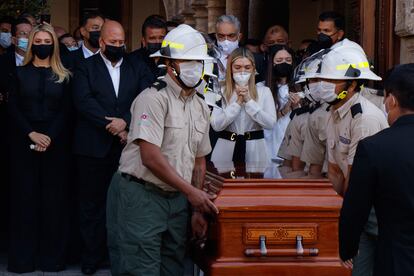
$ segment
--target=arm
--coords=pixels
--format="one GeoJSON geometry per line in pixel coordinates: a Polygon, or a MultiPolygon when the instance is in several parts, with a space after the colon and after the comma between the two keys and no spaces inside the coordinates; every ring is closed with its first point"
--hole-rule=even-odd
{"type": "Polygon", "coordinates": [[[251,99],[245,104],[245,108],[248,115],[255,121],[264,128],[268,129],[272,129],[276,121],[276,112],[274,100],[269,89],[265,87],[261,96],[263,97],[263,108],[255,101],[251,99]]]}
{"type": "Polygon", "coordinates": [[[105,110],[95,98],[91,90],[89,83],[89,76],[87,68],[86,69],[87,61],[78,66],[74,76],[73,83],[73,98],[74,104],[78,112],[85,118],[94,125],[99,128],[105,128],[110,122],[104,118],[109,115],[105,110]]]}
{"type": "Polygon", "coordinates": [[[357,149],[354,163],[349,180],[349,187],[345,195],[341,212],[339,226],[339,236],[340,256],[343,261],[349,260],[358,254],[359,238],[364,226],[366,223],[373,204],[373,199],[375,187],[375,183],[378,181],[375,167],[374,158],[369,154],[367,144],[361,141],[357,149]]]}
{"type": "Polygon", "coordinates": [[[340,195],[343,196],[343,194],[345,178],[339,166],[336,164],[329,162],[328,165],[328,177],[331,182],[332,182],[334,190],[340,195]]]}
{"type": "Polygon", "coordinates": [[[64,88],[64,92],[63,96],[61,100],[61,107],[58,114],[54,119],[46,133],[51,139],[53,141],[60,133],[63,129],[68,127],[67,122],[70,116],[71,110],[71,104],[72,102],[70,96],[70,84],[66,83],[63,83],[64,88]]]}
{"type": "Polygon", "coordinates": [[[223,108],[214,108],[211,117],[211,124],[212,128],[216,131],[221,131],[227,128],[235,119],[240,113],[241,109],[241,106],[236,102],[233,103],[223,108]]]}
{"type": "MultiPolygon", "coordinates": [[[[182,178],[170,164],[161,151],[160,147],[143,140],[138,140],[137,142],[140,148],[141,158],[144,166],[148,168],[154,175],[164,182],[182,192],[188,199],[194,208],[206,213],[218,213],[218,209],[211,201],[212,197],[208,195],[203,191],[198,188],[193,186],[182,178]]],[[[196,169],[199,174],[197,181],[199,181],[203,172],[202,166],[201,168],[199,163],[196,169]]],[[[204,165],[204,174],[205,172],[205,163],[204,165]]]]}
{"type": "Polygon", "coordinates": [[[14,79],[12,84],[10,88],[10,90],[8,102],[8,109],[9,117],[12,121],[12,124],[16,126],[21,132],[23,135],[28,136],[32,131],[33,133],[33,129],[32,127],[28,121],[24,116],[21,111],[19,107],[19,97],[20,92],[19,83],[19,79],[14,79]]]}

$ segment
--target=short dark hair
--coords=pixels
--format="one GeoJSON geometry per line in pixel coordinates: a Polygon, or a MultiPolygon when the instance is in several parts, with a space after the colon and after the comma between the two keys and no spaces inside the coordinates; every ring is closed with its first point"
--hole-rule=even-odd
{"type": "Polygon", "coordinates": [[[261,45],[261,41],[258,39],[254,39],[250,38],[245,41],[245,45],[259,46],[261,45]]]}
{"type": "Polygon", "coordinates": [[[345,20],[343,16],[339,13],[334,11],[325,11],[327,12],[322,12],[319,16],[319,21],[323,21],[321,22],[328,21],[333,21],[335,25],[335,27],[339,30],[344,30],[345,28],[345,20]]]}
{"type": "Polygon", "coordinates": [[[386,74],[387,76],[384,83],[384,88],[386,93],[393,94],[396,98],[401,108],[410,110],[414,112],[414,64],[405,64],[401,65],[398,65],[393,68],[386,74]]]}
{"type": "Polygon", "coordinates": [[[89,19],[93,19],[99,17],[103,19],[104,21],[105,17],[102,14],[96,11],[91,11],[93,12],[89,12],[84,15],[81,21],[81,22],[80,26],[85,27],[87,23],[87,22],[89,19]]]}
{"type": "Polygon", "coordinates": [[[167,26],[166,22],[162,16],[154,14],[147,17],[143,23],[141,31],[142,37],[145,37],[146,29],[149,28],[160,29],[164,29],[167,33],[167,26]]]}
{"type": "Polygon", "coordinates": [[[24,17],[20,17],[18,18],[17,18],[12,26],[11,31],[12,36],[15,37],[16,35],[17,24],[18,25],[23,24],[27,24],[31,26],[31,24],[29,20],[24,17]]]}
{"type": "Polygon", "coordinates": [[[0,18],[0,24],[3,23],[8,23],[12,25],[13,25],[14,21],[14,18],[10,16],[4,16],[0,18]]]}
{"type": "Polygon", "coordinates": [[[166,23],[167,27],[178,27],[179,25],[180,24],[174,21],[167,21],[166,23]]]}

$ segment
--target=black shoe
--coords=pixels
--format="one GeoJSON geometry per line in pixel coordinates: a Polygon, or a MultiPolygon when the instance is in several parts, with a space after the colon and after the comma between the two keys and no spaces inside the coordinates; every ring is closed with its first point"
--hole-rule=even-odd
{"type": "Polygon", "coordinates": [[[95,273],[96,273],[97,269],[95,265],[82,265],[81,270],[83,274],[87,275],[91,275],[95,273]]]}

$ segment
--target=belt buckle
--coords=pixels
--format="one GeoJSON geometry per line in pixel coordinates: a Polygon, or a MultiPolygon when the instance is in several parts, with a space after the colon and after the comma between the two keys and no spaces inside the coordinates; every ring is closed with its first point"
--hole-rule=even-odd
{"type": "Polygon", "coordinates": [[[246,139],[249,140],[251,139],[251,133],[250,132],[246,132],[245,135],[246,139]]]}
{"type": "Polygon", "coordinates": [[[231,142],[232,141],[235,141],[236,140],[236,136],[237,134],[236,133],[232,133],[230,137],[231,142]]]}

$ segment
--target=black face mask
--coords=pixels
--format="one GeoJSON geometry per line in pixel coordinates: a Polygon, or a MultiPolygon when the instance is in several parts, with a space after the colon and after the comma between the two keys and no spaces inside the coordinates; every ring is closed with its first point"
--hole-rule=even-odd
{"type": "Polygon", "coordinates": [[[293,67],[292,65],[285,62],[284,63],[276,64],[273,65],[273,73],[275,77],[290,77],[293,71],[293,67]]]}
{"type": "Polygon", "coordinates": [[[90,45],[94,48],[100,48],[99,43],[100,31],[92,31],[90,32],[89,33],[89,37],[88,41],[90,45]]]}
{"type": "Polygon", "coordinates": [[[159,50],[161,49],[161,43],[147,43],[146,48],[149,54],[153,54],[159,50]]]}
{"type": "Polygon", "coordinates": [[[112,62],[117,62],[122,58],[124,57],[125,53],[125,48],[124,44],[123,46],[116,47],[118,46],[106,45],[105,43],[105,49],[104,53],[103,53],[108,60],[112,62]]]}
{"type": "Polygon", "coordinates": [[[317,38],[319,46],[323,49],[330,48],[333,44],[333,42],[331,36],[328,35],[323,33],[320,33],[317,38]]]}
{"type": "Polygon", "coordinates": [[[32,47],[32,53],[40,59],[45,59],[52,55],[54,47],[53,43],[49,45],[45,44],[38,44],[40,45],[33,44],[32,47]]]}

